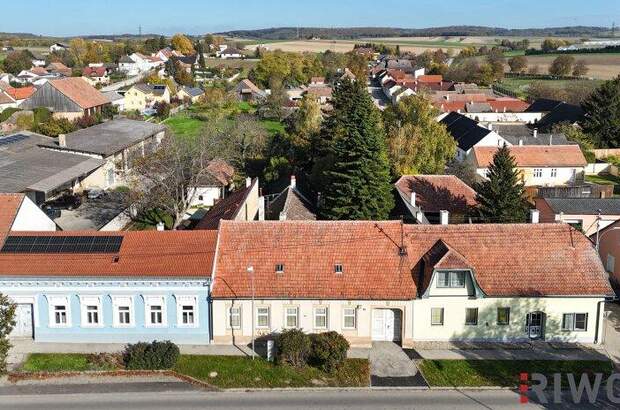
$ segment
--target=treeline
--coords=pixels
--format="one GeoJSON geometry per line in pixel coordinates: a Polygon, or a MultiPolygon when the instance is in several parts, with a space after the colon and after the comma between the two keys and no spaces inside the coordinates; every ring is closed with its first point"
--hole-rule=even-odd
{"type": "Polygon", "coordinates": [[[526,55],[533,55],[556,54],[581,54],[604,53],[620,53],[620,45],[618,46],[607,46],[603,48],[582,49],[572,50],[550,50],[530,49],[526,50],[526,55]]]}
{"type": "Polygon", "coordinates": [[[373,37],[438,36],[563,36],[601,36],[608,33],[611,29],[604,27],[569,26],[565,27],[512,29],[478,26],[448,26],[442,27],[415,29],[380,27],[338,28],[282,27],[252,30],[236,30],[224,32],[218,34],[235,37],[245,37],[269,40],[288,40],[300,38],[306,39],[315,37],[333,39],[353,39],[363,37],[373,37]]]}

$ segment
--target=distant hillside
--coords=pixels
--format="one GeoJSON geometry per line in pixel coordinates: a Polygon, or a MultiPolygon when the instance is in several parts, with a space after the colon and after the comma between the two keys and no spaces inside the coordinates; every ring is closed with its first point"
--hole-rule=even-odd
{"type": "Polygon", "coordinates": [[[233,37],[251,38],[269,40],[290,40],[298,38],[311,38],[316,37],[330,39],[355,39],[365,37],[398,37],[421,36],[433,37],[440,36],[534,36],[538,37],[551,36],[580,37],[584,36],[591,37],[609,35],[610,29],[606,27],[593,27],[579,26],[544,28],[511,29],[476,26],[449,26],[442,27],[415,29],[371,27],[343,28],[284,27],[253,30],[236,30],[224,32],[217,34],[233,37]]]}

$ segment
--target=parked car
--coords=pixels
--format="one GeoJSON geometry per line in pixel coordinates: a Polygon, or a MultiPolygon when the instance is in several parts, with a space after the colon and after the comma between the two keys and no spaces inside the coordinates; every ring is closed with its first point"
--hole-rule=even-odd
{"type": "Polygon", "coordinates": [[[79,208],[82,202],[81,197],[78,195],[66,193],[58,197],[43,204],[42,208],[46,207],[71,210],[79,208]]]}
{"type": "Polygon", "coordinates": [[[47,206],[43,205],[42,209],[49,218],[53,220],[60,217],[61,215],[61,210],[57,208],[51,206],[47,206]]]}

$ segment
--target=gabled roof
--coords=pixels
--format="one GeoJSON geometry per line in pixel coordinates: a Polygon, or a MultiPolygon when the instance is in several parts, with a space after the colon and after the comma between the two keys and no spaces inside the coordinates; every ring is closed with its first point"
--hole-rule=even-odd
{"type": "Polygon", "coordinates": [[[620,198],[542,198],[541,200],[546,201],[555,214],[563,213],[567,215],[597,215],[600,210],[601,215],[620,215],[620,198]]]}
{"type": "Polygon", "coordinates": [[[554,100],[541,98],[534,101],[526,110],[526,112],[549,112],[562,103],[561,101],[554,100]]]}
{"type": "Polygon", "coordinates": [[[475,121],[467,117],[456,112],[451,112],[440,121],[440,122],[445,125],[448,131],[457,142],[460,149],[467,151],[473,147],[492,131],[482,127],[475,121]]]}
{"type": "MultiPolygon", "coordinates": [[[[118,253],[100,253],[86,254],[64,253],[40,254],[35,253],[21,254],[0,252],[0,277],[97,277],[101,278],[116,277],[134,278],[149,277],[172,278],[210,278],[218,233],[214,231],[171,231],[89,232],[68,232],[11,232],[11,235],[64,237],[71,236],[122,236],[122,244],[118,253]],[[87,263],[76,263],[77,260],[87,260],[87,263]]],[[[4,242],[4,234],[0,238],[0,247],[4,242]]]]}
{"type": "Polygon", "coordinates": [[[83,71],[82,75],[86,77],[104,77],[107,71],[105,67],[101,66],[102,67],[85,67],[83,71]]]}
{"type": "Polygon", "coordinates": [[[180,89],[192,97],[196,97],[200,96],[204,94],[204,92],[201,88],[197,87],[190,87],[184,86],[180,89]]]}
{"type": "Polygon", "coordinates": [[[295,188],[288,186],[268,205],[266,215],[266,220],[279,220],[281,214],[285,216],[287,220],[317,220],[316,210],[310,201],[306,198],[295,188]]]}
{"type": "Polygon", "coordinates": [[[423,212],[438,212],[442,210],[446,210],[452,213],[457,213],[464,214],[468,212],[470,207],[476,206],[476,192],[470,187],[457,177],[453,175],[404,175],[394,184],[403,197],[408,199],[410,204],[413,191],[416,193],[416,207],[420,207],[423,212]]]}
{"type": "Polygon", "coordinates": [[[2,193],[0,196],[0,238],[3,237],[5,232],[8,232],[13,224],[19,210],[24,199],[25,195],[20,193],[2,193]]]}
{"type": "Polygon", "coordinates": [[[13,99],[18,100],[24,100],[30,97],[36,90],[36,88],[32,86],[28,86],[24,87],[17,88],[11,87],[7,87],[5,90],[6,93],[10,95],[13,99]]]}
{"type": "Polygon", "coordinates": [[[254,185],[258,183],[258,179],[254,179],[250,185],[248,186],[233,192],[226,197],[215,203],[215,204],[203,217],[193,229],[200,230],[217,230],[220,223],[220,221],[233,220],[237,217],[254,185]]]}
{"type": "Polygon", "coordinates": [[[103,105],[110,103],[105,96],[98,90],[89,84],[83,79],[79,77],[70,77],[61,79],[51,80],[47,83],[74,102],[83,109],[86,109],[103,105]]]}
{"type": "Polygon", "coordinates": [[[492,112],[492,109],[490,104],[486,102],[468,102],[465,106],[467,112],[470,113],[485,113],[492,112]]]}
{"type": "Polygon", "coordinates": [[[584,117],[584,110],[579,106],[565,103],[561,103],[540,119],[536,125],[540,130],[549,131],[551,130],[553,126],[564,122],[572,124],[580,122],[584,117]]]}
{"type": "MultiPolygon", "coordinates": [[[[510,147],[510,154],[513,156],[518,167],[583,167],[588,164],[578,145],[555,145],[551,146],[545,145],[539,145],[537,146],[516,146],[510,147]]],[[[479,168],[486,168],[492,163],[493,157],[499,148],[495,147],[474,147],[474,157],[479,168]]]]}
{"type": "Polygon", "coordinates": [[[481,291],[488,296],[506,297],[517,296],[596,296],[613,295],[607,275],[597,254],[588,238],[567,224],[550,224],[406,225],[399,222],[345,221],[307,221],[245,222],[221,221],[213,293],[214,298],[248,298],[252,296],[251,282],[248,278],[247,267],[254,267],[255,297],[282,299],[407,300],[415,298],[428,284],[427,277],[420,281],[420,263],[441,240],[446,250],[436,253],[435,264],[441,268],[458,266],[471,268],[481,291]],[[343,273],[335,273],[335,264],[342,264],[343,273]],[[284,272],[275,272],[276,263],[284,266],[284,272]],[[407,254],[400,253],[401,237],[407,254]]]}
{"type": "Polygon", "coordinates": [[[140,91],[145,94],[151,94],[157,96],[163,96],[168,86],[163,84],[154,84],[138,83],[140,84],[135,84],[132,88],[140,91]]]}

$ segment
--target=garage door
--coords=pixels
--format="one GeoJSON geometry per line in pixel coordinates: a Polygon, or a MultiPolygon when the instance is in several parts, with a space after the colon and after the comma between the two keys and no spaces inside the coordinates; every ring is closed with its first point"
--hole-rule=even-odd
{"type": "Polygon", "coordinates": [[[374,309],[372,317],[372,341],[401,341],[401,311],[397,309],[374,309]]]}

